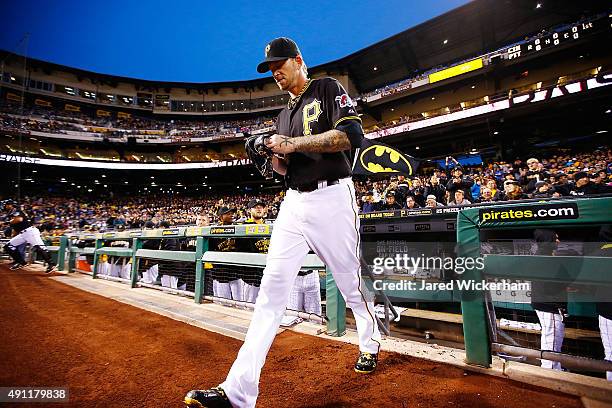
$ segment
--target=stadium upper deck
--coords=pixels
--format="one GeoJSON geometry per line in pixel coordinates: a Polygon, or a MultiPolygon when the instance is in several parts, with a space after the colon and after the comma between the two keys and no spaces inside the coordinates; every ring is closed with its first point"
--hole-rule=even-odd
{"type": "MultiPolygon", "coordinates": [[[[610,37],[610,14],[601,10],[598,2],[587,2],[579,7],[570,2],[558,2],[543,13],[528,2],[516,1],[493,5],[486,1],[475,1],[340,60],[310,69],[314,77],[333,75],[341,80],[358,103],[368,137],[385,137],[428,128],[509,108],[526,100],[533,102],[578,93],[607,85],[610,56],[599,46],[610,37]],[[411,54],[420,68],[436,61],[439,46],[432,36],[461,18],[473,18],[478,11],[479,33],[471,27],[443,40],[445,63],[411,71],[407,77],[398,71],[392,83],[384,82],[372,92],[358,93],[374,80],[391,79],[392,75],[385,71],[395,64],[397,47],[406,47],[418,37],[425,38],[430,44],[431,56],[422,50],[411,54]],[[383,49],[386,56],[369,68],[368,76],[358,70],[363,64],[355,62],[383,49]],[[515,31],[509,31],[509,21],[491,27],[503,13],[506,20],[513,21],[515,31]],[[480,37],[481,47],[476,49],[473,40],[480,37]],[[483,32],[485,25],[491,32],[483,32]]],[[[0,85],[0,97],[3,101],[2,131],[6,135],[26,134],[33,141],[50,138],[57,142],[27,149],[19,148],[10,140],[4,140],[0,152],[60,158],[160,162],[233,160],[241,155],[236,147],[243,134],[272,131],[274,115],[286,101],[287,95],[280,95],[273,81],[265,79],[229,83],[195,84],[154,82],[92,73],[35,60],[28,61],[24,80],[22,59],[5,52],[0,85]],[[174,150],[153,155],[141,155],[148,145],[179,145],[183,148],[209,142],[229,142],[229,154],[193,154],[186,159],[174,150]],[[125,154],[103,153],[107,146],[92,148],[87,142],[107,142],[142,146],[125,154]],[[79,154],[67,152],[61,145],[60,139],[79,142],[79,154]],[[22,99],[26,110],[21,111],[22,99]]],[[[405,65],[416,62],[406,59],[403,55],[405,65]]]]}

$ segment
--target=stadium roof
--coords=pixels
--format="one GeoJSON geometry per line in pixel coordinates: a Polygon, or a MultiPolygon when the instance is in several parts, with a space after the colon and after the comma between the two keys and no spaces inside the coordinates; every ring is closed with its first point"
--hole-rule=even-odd
{"type": "MultiPolygon", "coordinates": [[[[347,73],[359,92],[369,91],[412,76],[429,69],[489,52],[522,39],[526,36],[556,25],[577,21],[582,17],[609,10],[606,2],[595,0],[547,0],[474,0],[464,5],[340,59],[310,68],[311,72],[321,71],[347,73]]],[[[223,87],[244,88],[254,88],[272,82],[271,77],[240,81],[197,83],[152,81],[97,73],[38,60],[30,59],[29,66],[49,72],[56,71],[70,72],[78,76],[111,85],[121,82],[133,83],[143,88],[170,88],[215,89],[223,87]]],[[[366,19],[359,24],[380,24],[385,22],[370,21],[366,19]]],[[[0,50],[0,55],[3,60],[12,53],[0,50]]]]}
{"type": "Polygon", "coordinates": [[[492,51],[522,39],[526,36],[563,23],[575,22],[582,17],[608,10],[609,2],[592,0],[577,1],[571,0],[540,1],[532,0],[475,0],[366,48],[333,63],[347,67],[348,73],[360,92],[367,91],[413,76],[417,72],[425,71],[432,68],[492,51]]]}

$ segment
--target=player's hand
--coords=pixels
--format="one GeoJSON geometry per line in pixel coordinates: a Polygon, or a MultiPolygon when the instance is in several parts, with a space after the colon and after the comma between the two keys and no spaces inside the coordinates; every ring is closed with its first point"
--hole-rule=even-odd
{"type": "Polygon", "coordinates": [[[295,145],[291,137],[275,134],[266,139],[266,146],[270,149],[275,153],[280,154],[287,154],[295,152],[295,145]]]}

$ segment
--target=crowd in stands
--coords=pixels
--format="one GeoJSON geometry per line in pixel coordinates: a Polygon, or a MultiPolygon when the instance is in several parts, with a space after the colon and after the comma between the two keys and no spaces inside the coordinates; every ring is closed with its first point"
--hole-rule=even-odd
{"type": "MultiPolygon", "coordinates": [[[[95,202],[89,200],[52,196],[26,197],[19,204],[44,234],[60,235],[68,231],[94,231],[98,232],[141,228],[149,221],[158,226],[163,222],[171,226],[194,225],[198,216],[205,216],[212,225],[218,221],[218,210],[223,207],[234,209],[236,222],[244,222],[247,218],[247,205],[251,199],[256,198],[267,204],[267,219],[275,219],[282,199],[282,193],[278,194],[240,195],[226,195],[212,194],[202,198],[137,197],[102,200],[95,202]]],[[[3,213],[0,216],[0,227],[3,232],[9,225],[9,214],[3,213]]]]}
{"type": "MultiPolygon", "coordinates": [[[[541,158],[531,157],[524,161],[519,159],[511,163],[498,161],[478,166],[461,167],[450,155],[445,162],[448,168],[424,168],[416,177],[395,176],[380,180],[356,179],[355,184],[361,212],[383,211],[401,209],[431,208],[443,206],[461,206],[479,203],[545,198],[580,197],[612,193],[612,148],[601,147],[591,152],[581,153],[560,151],[541,158]]],[[[211,194],[201,198],[153,197],[131,197],[99,200],[95,202],[74,198],[41,196],[22,199],[21,205],[42,229],[58,235],[69,230],[85,230],[100,231],[118,229],[141,228],[148,220],[157,225],[164,220],[172,226],[193,225],[198,215],[205,215],[212,224],[218,220],[218,211],[222,206],[236,209],[236,222],[245,221],[248,200],[258,198],[268,205],[266,218],[275,219],[284,192],[273,194],[245,195],[233,194],[211,194]]],[[[6,214],[1,214],[0,223],[4,229],[9,221],[6,214]]]]}
{"type": "Polygon", "coordinates": [[[66,130],[79,131],[88,131],[93,127],[98,134],[102,130],[106,129],[109,136],[116,136],[124,133],[137,134],[149,130],[161,131],[160,136],[203,137],[250,132],[274,125],[274,119],[270,116],[262,116],[250,119],[217,121],[163,120],[134,116],[118,118],[104,117],[92,117],[81,112],[65,111],[52,108],[30,107],[26,108],[22,111],[20,105],[3,103],[0,107],[0,125],[2,130],[23,131],[37,131],[53,133],[62,133],[66,130]]]}
{"type": "Polygon", "coordinates": [[[408,178],[401,175],[382,180],[356,181],[356,189],[362,212],[366,212],[413,208],[467,205],[477,203],[520,200],[532,198],[555,198],[577,196],[588,196],[612,193],[612,150],[606,146],[592,152],[579,154],[569,154],[563,151],[545,158],[530,157],[525,161],[518,159],[512,163],[502,162],[494,162],[478,166],[462,167],[451,157],[446,158],[447,168],[425,170],[415,177],[408,178]]]}

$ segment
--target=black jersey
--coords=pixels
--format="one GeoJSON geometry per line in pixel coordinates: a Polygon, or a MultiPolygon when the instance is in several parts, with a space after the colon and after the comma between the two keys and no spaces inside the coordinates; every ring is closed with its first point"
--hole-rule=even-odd
{"type": "MultiPolygon", "coordinates": [[[[248,252],[264,254],[267,254],[270,242],[270,237],[266,236],[267,237],[249,238],[245,238],[246,244],[243,249],[248,252]]],[[[245,224],[255,225],[256,223],[253,218],[250,218],[245,221],[245,224]]],[[[258,225],[266,225],[264,222],[258,225]]]]}
{"type": "MultiPolygon", "coordinates": [[[[239,242],[236,238],[230,237],[221,237],[217,238],[209,238],[209,250],[223,252],[233,252],[240,251],[239,242]]],[[[237,273],[234,268],[223,267],[222,265],[215,265],[212,270],[213,279],[221,283],[226,283],[238,279],[237,273]]]]}
{"type": "Polygon", "coordinates": [[[15,210],[11,215],[11,226],[17,233],[19,233],[33,225],[32,224],[30,218],[27,213],[22,210],[15,210]],[[12,221],[17,217],[21,218],[21,221],[15,222],[12,221]]]}
{"type": "MultiPolygon", "coordinates": [[[[333,129],[348,120],[357,121],[361,126],[361,120],[358,116],[352,101],[340,83],[332,78],[312,79],[307,85],[301,96],[289,102],[288,106],[280,112],[277,122],[277,133],[281,135],[295,137],[319,134],[333,129]]],[[[288,154],[289,161],[287,174],[285,178],[287,186],[291,188],[322,180],[327,180],[343,178],[351,175],[351,165],[347,152],[321,153],[298,153],[288,154]]]]}

